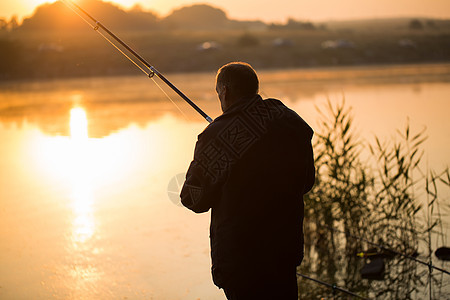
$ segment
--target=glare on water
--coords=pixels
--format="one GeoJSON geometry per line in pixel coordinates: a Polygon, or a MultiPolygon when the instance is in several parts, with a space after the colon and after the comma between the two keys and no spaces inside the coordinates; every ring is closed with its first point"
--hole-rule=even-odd
{"type": "Polygon", "coordinates": [[[89,171],[89,161],[87,160],[88,154],[89,139],[88,134],[88,122],[85,110],[80,107],[71,108],[70,115],[71,148],[73,152],[73,156],[71,159],[71,168],[65,171],[71,173],[71,177],[73,209],[75,217],[73,224],[73,236],[74,246],[85,242],[93,236],[95,230],[92,207],[93,195],[92,187],[88,177],[89,171]]]}
{"type": "MultiPolygon", "coordinates": [[[[0,239],[5,242],[6,250],[0,252],[6,259],[13,258],[15,276],[0,270],[0,278],[8,287],[5,295],[29,297],[29,291],[17,289],[25,279],[22,275],[24,270],[35,269],[30,274],[30,280],[38,284],[32,288],[33,293],[40,291],[44,300],[53,293],[58,298],[75,298],[110,297],[111,294],[147,298],[151,295],[156,295],[158,299],[174,299],[201,284],[209,283],[209,267],[205,268],[200,276],[187,280],[181,271],[178,276],[173,275],[181,269],[188,269],[201,257],[208,263],[208,243],[206,229],[203,236],[191,227],[207,228],[207,215],[199,218],[180,208],[174,206],[166,197],[166,187],[172,176],[185,170],[192,156],[192,147],[195,142],[195,135],[204,127],[204,123],[186,123],[167,116],[141,127],[131,124],[123,129],[103,137],[91,137],[89,129],[92,125],[89,110],[79,102],[83,100],[77,97],[77,103],[68,109],[64,121],[68,127],[68,136],[47,134],[24,122],[21,129],[0,125],[0,134],[7,139],[9,132],[27,132],[26,136],[17,135],[19,143],[9,143],[2,163],[10,174],[0,173],[2,179],[0,193],[3,209],[0,213],[0,228],[15,228],[15,232],[23,232],[33,238],[21,241],[20,235],[0,230],[0,239]],[[181,231],[174,229],[179,227],[178,220],[185,219],[194,218],[181,231]],[[180,248],[179,237],[198,240],[180,248]],[[30,258],[25,260],[17,253],[29,248],[30,258]],[[27,167],[22,173],[8,157],[27,167]],[[178,281],[185,282],[177,289],[168,290],[178,281]],[[140,289],[131,288],[131,282],[139,282],[140,289]],[[15,201],[14,195],[22,195],[19,204],[15,201]],[[18,184],[16,189],[10,187],[9,192],[3,187],[18,184]],[[17,212],[6,214],[10,208],[17,212]]],[[[207,294],[221,293],[211,286],[207,294]]],[[[0,264],[6,267],[6,262],[0,257],[0,264]]]]}
{"type": "Polygon", "coordinates": [[[88,121],[86,115],[86,113],[84,109],[80,107],[76,107],[71,109],[70,114],[70,135],[73,140],[77,140],[77,142],[84,142],[88,140],[88,121]]]}

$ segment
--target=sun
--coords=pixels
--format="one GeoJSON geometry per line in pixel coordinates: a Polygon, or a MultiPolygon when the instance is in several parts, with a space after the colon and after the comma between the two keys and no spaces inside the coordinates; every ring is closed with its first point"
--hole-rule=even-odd
{"type": "Polygon", "coordinates": [[[27,2],[28,6],[29,6],[33,9],[34,9],[43,4],[48,3],[53,3],[58,1],[52,0],[27,0],[27,2]]]}
{"type": "MultiPolygon", "coordinates": [[[[116,4],[124,8],[130,8],[134,6],[138,1],[139,0],[102,0],[102,1],[111,3],[116,4]]],[[[60,0],[26,0],[26,6],[32,8],[33,10],[37,7],[46,3],[53,3],[58,1],[60,0]]],[[[73,2],[78,3],[81,1],[79,0],[72,0],[73,2]]]]}
{"type": "MultiPolygon", "coordinates": [[[[9,20],[12,16],[16,16],[20,19],[26,18],[31,16],[35,12],[36,8],[46,3],[52,4],[60,0],[0,0],[0,18],[8,19],[9,20]]],[[[146,7],[141,3],[145,1],[139,0],[102,0],[100,1],[109,2],[115,4],[125,9],[128,9],[132,7],[137,3],[142,5],[142,7],[146,7]]],[[[71,0],[79,4],[84,0],[71,0]]]]}
{"type": "Polygon", "coordinates": [[[134,6],[134,5],[139,2],[136,0],[116,0],[110,1],[106,0],[105,2],[111,2],[117,4],[122,7],[126,8],[130,8],[134,6]]]}

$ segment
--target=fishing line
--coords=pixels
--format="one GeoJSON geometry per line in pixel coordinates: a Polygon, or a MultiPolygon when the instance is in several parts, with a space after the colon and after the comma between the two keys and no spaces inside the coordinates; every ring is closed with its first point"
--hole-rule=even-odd
{"type": "Polygon", "coordinates": [[[172,103],[178,110],[183,116],[186,120],[189,120],[186,115],[176,103],[165,91],[156,81],[153,77],[153,73],[152,71],[149,73],[147,72],[137,63],[125,53],[115,44],[103,34],[98,30],[96,30],[94,26],[93,29],[95,30],[104,38],[114,47],[129,60],[143,72],[148,77],[152,80],[155,84],[163,93],[172,103]]]}
{"type": "Polygon", "coordinates": [[[106,40],[114,47],[131,62],[136,66],[145,74],[148,76],[150,76],[150,74],[148,73],[138,64],[125,53],[115,44],[109,39],[101,32],[98,29],[98,27],[94,26],[81,15],[69,4],[64,1],[66,0],[59,0],[62,2],[76,14],[87,24],[93,29],[96,31],[106,40]]]}
{"type": "Polygon", "coordinates": [[[152,80],[155,84],[164,94],[175,106],[184,117],[188,122],[189,120],[189,118],[187,116],[176,103],[166,92],[154,79],[155,78],[151,78],[152,80]]]}
{"type": "Polygon", "coordinates": [[[63,3],[76,14],[87,24],[99,34],[106,40],[123,55],[131,62],[143,72],[148,77],[152,80],[155,84],[174,105],[183,116],[186,120],[188,120],[187,116],[175,102],[163,89],[154,79],[153,76],[154,75],[152,71],[149,73],[146,71],[136,62],[130,57],[118,46],[113,42],[99,30],[98,26],[93,25],[74,9],[70,3],[66,3],[66,1],[64,0],[59,0],[63,3]]]}
{"type": "Polygon", "coordinates": [[[364,297],[347,290],[339,287],[335,284],[332,284],[307,276],[300,273],[297,273],[297,275],[309,280],[310,280],[333,289],[333,294],[336,290],[352,296],[355,297],[362,299],[369,300],[369,298],[364,297]]]}
{"type": "Polygon", "coordinates": [[[146,72],[145,70],[132,59],[126,54],[116,45],[109,39],[97,29],[94,28],[94,30],[95,30],[104,38],[114,47],[130,61],[136,66],[145,74],[148,76],[151,76],[151,74],[146,72]]]}
{"type": "Polygon", "coordinates": [[[187,116],[175,102],[162,88],[153,78],[155,74],[174,91],[203,117],[211,124],[212,119],[205,113],[191,100],[177,88],[166,78],[132,49],[103,25],[95,19],[79,6],[71,0],[59,0],[75,13],[86,23],[97,32],[115,48],[130,61],[144,73],[147,77],[151,79],[164,94],[175,106],[180,112],[186,120],[188,120],[187,116]],[[135,57],[147,68],[148,68],[150,72],[145,71],[142,66],[130,57],[118,46],[102,33],[99,29],[103,29],[107,34],[115,40],[135,57]],[[93,25],[80,14],[76,9],[77,9],[84,14],[95,23],[95,26],[93,25]]]}
{"type": "Polygon", "coordinates": [[[444,269],[435,266],[430,263],[425,262],[418,259],[410,255],[405,254],[391,249],[379,244],[375,243],[363,238],[356,236],[344,231],[342,231],[338,229],[326,226],[324,226],[333,231],[335,231],[341,233],[347,236],[367,243],[373,246],[375,246],[381,249],[409,259],[426,266],[430,269],[434,269],[444,273],[450,276],[450,272],[444,269]]]}

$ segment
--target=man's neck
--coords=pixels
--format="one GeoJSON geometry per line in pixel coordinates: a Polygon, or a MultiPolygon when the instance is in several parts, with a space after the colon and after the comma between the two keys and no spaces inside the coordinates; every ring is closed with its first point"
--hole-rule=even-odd
{"type": "Polygon", "coordinates": [[[243,96],[235,98],[234,97],[232,101],[229,101],[232,103],[226,107],[223,111],[223,113],[230,111],[230,109],[233,109],[238,106],[254,99],[259,95],[257,93],[256,95],[250,96],[243,96]]]}

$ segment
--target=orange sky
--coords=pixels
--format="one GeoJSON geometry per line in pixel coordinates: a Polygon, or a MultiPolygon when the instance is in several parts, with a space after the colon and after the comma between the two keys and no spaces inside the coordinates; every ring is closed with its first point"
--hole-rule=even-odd
{"type": "MultiPolygon", "coordinates": [[[[283,21],[290,17],[298,19],[315,21],[336,19],[357,19],[375,17],[417,16],[424,17],[450,18],[450,0],[275,0],[212,0],[200,1],[178,0],[115,0],[113,1],[129,8],[136,1],[141,3],[143,7],[154,10],[164,16],[175,8],[195,3],[208,3],[225,10],[231,18],[240,19],[261,19],[267,21],[283,21]]],[[[20,18],[30,15],[35,7],[47,0],[0,0],[0,17],[9,17],[14,14],[20,18]]]]}

